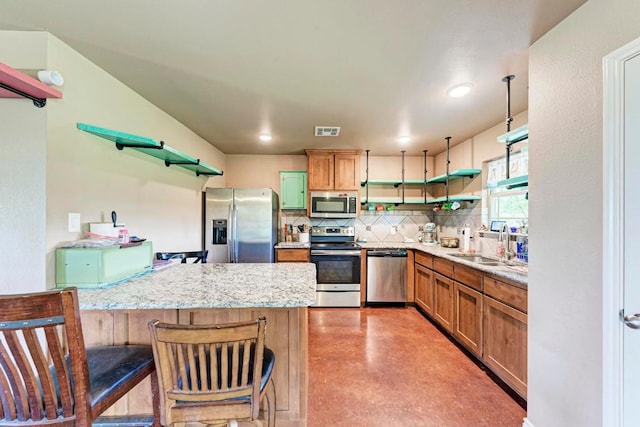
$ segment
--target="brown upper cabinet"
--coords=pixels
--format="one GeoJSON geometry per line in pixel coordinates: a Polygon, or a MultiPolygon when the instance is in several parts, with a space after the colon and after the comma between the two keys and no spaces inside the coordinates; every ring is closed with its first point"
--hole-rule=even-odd
{"type": "Polygon", "coordinates": [[[360,186],[360,162],[361,150],[323,150],[307,149],[306,152],[308,160],[308,190],[323,190],[327,191],[336,190],[359,190],[360,186]]]}

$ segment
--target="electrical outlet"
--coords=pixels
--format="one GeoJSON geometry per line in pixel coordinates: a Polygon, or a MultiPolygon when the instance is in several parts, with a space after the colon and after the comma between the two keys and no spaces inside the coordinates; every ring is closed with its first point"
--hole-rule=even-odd
{"type": "Polygon", "coordinates": [[[80,232],[81,230],[81,220],[80,213],[68,213],[68,232],[80,232]]]}
{"type": "Polygon", "coordinates": [[[397,231],[397,226],[392,226],[390,232],[390,234],[395,235],[397,231]]]}

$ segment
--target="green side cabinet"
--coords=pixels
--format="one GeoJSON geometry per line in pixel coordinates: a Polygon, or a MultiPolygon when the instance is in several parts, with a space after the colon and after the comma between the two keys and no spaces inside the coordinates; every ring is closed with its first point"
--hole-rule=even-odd
{"type": "Polygon", "coordinates": [[[280,205],[281,209],[307,209],[307,171],[280,171],[280,205]]]}

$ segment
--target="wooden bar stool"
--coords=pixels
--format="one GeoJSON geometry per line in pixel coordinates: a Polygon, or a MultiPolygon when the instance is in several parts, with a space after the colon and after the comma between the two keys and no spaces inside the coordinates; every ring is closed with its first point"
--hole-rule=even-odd
{"type": "Polygon", "coordinates": [[[156,320],[149,323],[158,379],[161,387],[161,425],[168,427],[183,423],[198,422],[207,425],[236,425],[237,421],[247,421],[259,426],[275,427],[275,388],[271,375],[275,361],[274,353],[264,346],[266,319],[262,317],[254,321],[216,325],[185,325],[162,323],[156,320]],[[265,400],[264,414],[260,418],[260,403],[265,400]]]}
{"type": "MultiPolygon", "coordinates": [[[[80,319],[76,288],[38,293],[0,296],[0,426],[33,425],[90,427],[97,417],[155,370],[151,345],[129,345],[107,346],[85,348],[80,319]]],[[[156,375],[151,375],[154,410],[154,425],[159,425],[158,385],[156,375]]]]}

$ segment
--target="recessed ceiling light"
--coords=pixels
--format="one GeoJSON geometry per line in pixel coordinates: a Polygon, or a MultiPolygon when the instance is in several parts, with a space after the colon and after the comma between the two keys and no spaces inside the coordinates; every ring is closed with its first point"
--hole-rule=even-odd
{"type": "Polygon", "coordinates": [[[411,138],[412,137],[404,135],[406,136],[402,136],[398,137],[397,141],[400,143],[407,143],[411,141],[411,138]]]}
{"type": "Polygon", "coordinates": [[[260,134],[259,139],[262,141],[267,142],[272,140],[272,136],[269,134],[260,134]]]}
{"type": "Polygon", "coordinates": [[[473,84],[469,83],[465,83],[463,84],[457,85],[449,89],[447,92],[449,96],[456,98],[462,97],[468,94],[472,89],[473,88],[473,84]]]}

